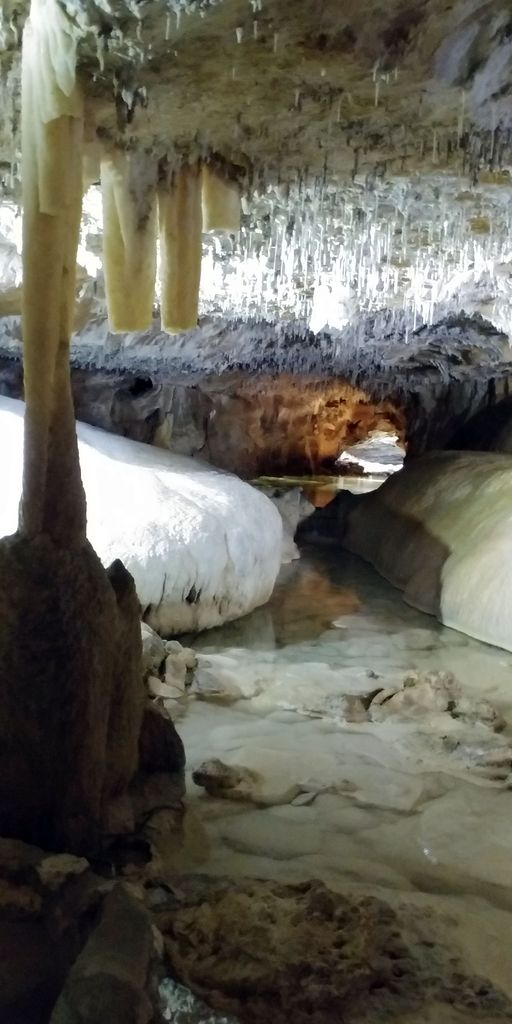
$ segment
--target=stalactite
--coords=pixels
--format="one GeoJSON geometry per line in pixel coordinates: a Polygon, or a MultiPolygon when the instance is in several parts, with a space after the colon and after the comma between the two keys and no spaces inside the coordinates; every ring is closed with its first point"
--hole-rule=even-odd
{"type": "Polygon", "coordinates": [[[241,204],[240,190],[237,184],[222,178],[206,164],[202,167],[202,199],[203,229],[208,232],[217,230],[235,233],[240,230],[241,204]]]}
{"type": "Polygon", "coordinates": [[[199,166],[182,166],[173,173],[170,184],[159,188],[159,209],[161,260],[161,305],[163,329],[173,334],[191,329],[197,326],[202,247],[201,177],[199,166]]]}
{"type": "Polygon", "coordinates": [[[101,177],[103,201],[103,247],[106,293],[110,329],[115,332],[146,330],[152,322],[156,269],[156,164],[143,156],[117,151],[101,160],[101,177]]]}

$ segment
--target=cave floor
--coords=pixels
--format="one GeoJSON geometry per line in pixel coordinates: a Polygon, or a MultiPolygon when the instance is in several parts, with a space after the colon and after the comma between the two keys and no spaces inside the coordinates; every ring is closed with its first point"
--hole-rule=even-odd
{"type": "MultiPolygon", "coordinates": [[[[250,875],[287,882],[319,878],[333,889],[372,892],[399,906],[401,899],[417,905],[419,915],[434,915],[440,923],[440,941],[456,944],[473,973],[487,977],[512,997],[510,938],[512,931],[512,654],[485,645],[449,629],[404,604],[399,593],[357,558],[330,548],[307,547],[299,560],[285,567],[270,604],[244,619],[191,640],[203,664],[222,678],[236,679],[244,694],[243,700],[189,700],[177,725],[187,750],[189,775],[184,844],[178,849],[163,837],[159,848],[171,869],[233,876],[250,875]],[[411,672],[452,672],[462,687],[457,713],[419,705],[352,721],[362,704],[346,701],[347,695],[368,701],[371,691],[395,687],[411,672]],[[192,782],[191,772],[209,757],[255,769],[264,775],[264,805],[209,796],[192,782]],[[506,723],[500,732],[489,726],[487,701],[506,723]]],[[[186,1006],[181,1000],[180,1024],[225,1020],[186,1006]]],[[[452,1021],[424,1010],[406,1021],[452,1021]]]]}

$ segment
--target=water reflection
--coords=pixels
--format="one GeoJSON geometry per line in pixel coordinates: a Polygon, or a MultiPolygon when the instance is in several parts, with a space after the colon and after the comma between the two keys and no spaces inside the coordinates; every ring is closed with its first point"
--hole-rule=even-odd
{"type": "Polygon", "coordinates": [[[297,562],[291,563],[282,574],[268,607],[273,623],[275,641],[277,646],[315,640],[330,628],[334,619],[360,612],[362,607],[362,601],[355,586],[349,582],[333,581],[321,563],[315,565],[314,553],[306,566],[297,562]]]}
{"type": "Polygon", "coordinates": [[[355,494],[365,493],[375,490],[387,479],[387,475],[369,474],[362,476],[343,474],[338,476],[310,477],[261,477],[251,482],[256,486],[286,490],[300,487],[312,505],[317,508],[321,508],[330,503],[338,492],[342,490],[347,490],[355,494]]]}

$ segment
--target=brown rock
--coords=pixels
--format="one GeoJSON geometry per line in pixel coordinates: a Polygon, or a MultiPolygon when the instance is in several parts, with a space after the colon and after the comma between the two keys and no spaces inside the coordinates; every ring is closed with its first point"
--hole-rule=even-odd
{"type": "Polygon", "coordinates": [[[331,469],[336,459],[345,448],[367,437],[372,430],[379,429],[398,434],[402,440],[405,435],[405,416],[397,406],[388,401],[374,401],[368,393],[341,380],[320,380],[280,373],[277,377],[258,375],[233,384],[221,394],[209,393],[216,413],[209,421],[205,451],[214,465],[233,471],[244,477],[285,473],[312,474],[331,469]]]}
{"type": "Polygon", "coordinates": [[[153,1009],[147,992],[149,969],[153,946],[153,936],[151,920],[145,908],[121,885],[117,885],[104,900],[100,922],[93,932],[73,967],[52,1014],[50,1024],[149,1024],[153,1017],[153,1009]]]}
{"type": "Polygon", "coordinates": [[[29,845],[17,839],[0,838],[0,877],[15,880],[26,880],[30,877],[34,878],[37,865],[47,856],[45,852],[37,847],[29,845]]]}
{"type": "Polygon", "coordinates": [[[104,799],[125,788],[137,769],[139,733],[145,699],[140,658],[141,643],[138,607],[133,580],[119,562],[110,571],[110,579],[89,544],[66,549],[45,534],[30,540],[18,535],[1,541],[0,641],[0,833],[43,845],[49,849],[81,853],[92,849],[101,828],[104,799]]]}
{"type": "Polygon", "coordinates": [[[495,1021],[512,1019],[512,1003],[491,985],[465,975],[453,950],[445,950],[437,943],[429,915],[420,921],[417,907],[397,913],[384,901],[371,897],[332,892],[318,880],[291,886],[260,880],[181,876],[163,908],[155,909],[156,922],[164,935],[166,952],[172,974],[218,1010],[231,1013],[244,1024],[339,1024],[345,1022],[390,1020],[417,1009],[428,1001],[470,1007],[472,1019],[484,1016],[495,1021]]]}
{"type": "Polygon", "coordinates": [[[171,719],[162,713],[153,705],[148,705],[145,709],[139,741],[139,763],[141,770],[149,773],[154,772],[163,772],[172,773],[181,771],[185,764],[185,751],[181,740],[171,719]]]}
{"type": "Polygon", "coordinates": [[[55,946],[42,921],[0,921],[0,1019],[3,1024],[46,1024],[53,1005],[65,978],[66,966],[60,949],[55,946]]]}
{"type": "Polygon", "coordinates": [[[39,849],[15,840],[0,840],[0,1021],[4,1024],[47,1024],[53,1006],[73,961],[82,948],[101,899],[102,881],[92,874],[87,861],[68,855],[49,855],[39,849]]]}
{"type": "Polygon", "coordinates": [[[259,774],[241,765],[228,765],[217,759],[211,759],[202,763],[192,774],[193,781],[196,785],[205,789],[208,794],[214,797],[227,796],[233,799],[250,800],[261,781],[259,774]]]}

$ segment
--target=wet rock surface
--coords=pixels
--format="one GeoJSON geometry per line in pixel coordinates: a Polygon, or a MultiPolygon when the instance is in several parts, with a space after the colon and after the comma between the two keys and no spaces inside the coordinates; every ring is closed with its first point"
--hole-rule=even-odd
{"type": "MultiPolygon", "coordinates": [[[[284,571],[270,607],[256,616],[192,640],[199,663],[209,661],[211,688],[218,683],[217,696],[191,692],[179,725],[187,751],[189,775],[185,837],[176,870],[207,873],[210,878],[258,878],[286,885],[317,879],[342,896],[375,896],[391,906],[400,919],[403,906],[411,907],[411,916],[431,924],[435,942],[463,962],[466,977],[487,977],[511,998],[509,948],[512,903],[510,889],[511,656],[442,627],[404,604],[398,594],[355,557],[308,548],[284,571]],[[231,687],[235,680],[245,695],[233,701],[231,687]],[[231,693],[222,701],[222,685],[231,693]]],[[[494,1024],[502,1010],[455,1009],[453,1003],[428,1003],[390,1016],[401,1024],[450,1024],[482,1019],[494,1024]]],[[[202,1023],[201,1011],[170,992],[167,1008],[183,1024],[202,1023]]],[[[227,1009],[217,1009],[216,1024],[228,1014],[227,1009]]]]}
{"type": "MultiPolygon", "coordinates": [[[[247,479],[267,473],[297,472],[303,474],[331,467],[343,447],[366,437],[371,429],[404,430],[404,418],[399,408],[389,401],[374,401],[368,393],[340,379],[336,382],[281,373],[276,379],[266,374],[252,378],[247,373],[233,373],[217,378],[201,378],[187,385],[180,376],[176,379],[163,368],[149,374],[107,373],[100,370],[76,371],[72,374],[76,416],[89,424],[144,442],[155,444],[179,454],[197,456],[247,479]]],[[[0,372],[2,391],[11,398],[21,396],[21,376],[9,362],[0,372]]]]}
{"type": "Polygon", "coordinates": [[[404,593],[404,599],[413,606],[438,617],[445,624],[487,643],[511,650],[512,642],[506,609],[510,550],[508,540],[509,490],[512,486],[512,460],[509,453],[459,452],[430,452],[421,458],[406,462],[403,469],[387,479],[377,491],[346,503],[341,495],[335,499],[338,506],[338,537],[345,548],[361,556],[404,593]]]}
{"type": "Polygon", "coordinates": [[[396,912],[383,899],[334,893],[317,880],[290,887],[269,881],[196,877],[178,879],[174,892],[157,914],[171,970],[195,992],[223,1012],[233,1013],[244,1024],[256,1024],[271,1018],[280,1024],[314,1024],[401,1019],[401,1014],[438,1002],[442,1020],[444,1004],[461,1014],[458,1019],[512,1020],[512,1004],[505,996],[482,979],[467,977],[456,956],[435,939],[435,925],[424,916],[414,914],[404,901],[396,912]]]}
{"type": "MultiPolygon", "coordinates": [[[[83,858],[51,854],[14,842],[0,842],[0,939],[8,954],[0,969],[0,1020],[6,1005],[9,1024],[47,1024],[54,1006],[52,1024],[147,1024],[159,1015],[173,1024],[257,1024],[261,1021],[368,1024],[382,1020],[402,1024],[495,1024],[512,1019],[508,942],[510,933],[509,780],[510,667],[501,653],[436,626],[405,605],[362,565],[322,579],[317,569],[328,556],[316,554],[316,575],[305,552],[301,561],[288,566],[271,608],[239,623],[188,641],[193,648],[162,639],[142,626],[146,685],[151,674],[165,684],[168,658],[186,668],[192,682],[183,690],[181,725],[192,775],[183,819],[182,791],[164,771],[142,776],[132,798],[139,832],[110,838],[92,866],[83,858]],[[239,699],[219,700],[220,689],[238,677],[239,699]],[[194,691],[194,678],[208,669],[210,687],[194,691]],[[476,760],[488,746],[489,761],[480,772],[476,760]]],[[[151,714],[162,716],[161,698],[152,696],[151,714]]]]}

